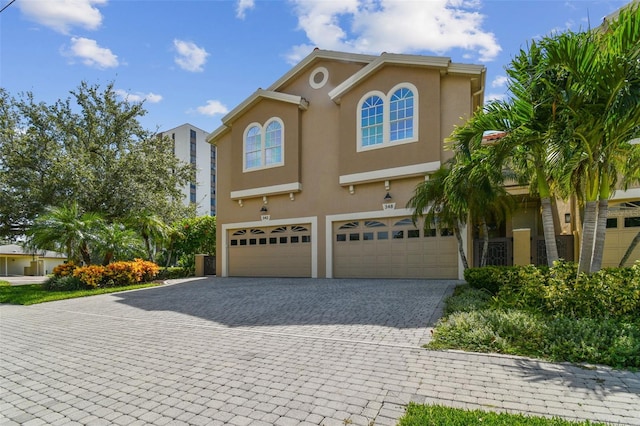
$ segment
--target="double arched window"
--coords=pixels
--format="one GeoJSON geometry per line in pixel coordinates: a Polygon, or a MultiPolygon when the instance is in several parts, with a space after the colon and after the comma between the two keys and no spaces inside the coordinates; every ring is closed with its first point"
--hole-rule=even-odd
{"type": "Polygon", "coordinates": [[[256,123],[250,124],[245,130],[243,140],[244,141],[243,154],[244,171],[248,171],[263,168],[284,165],[284,125],[281,119],[277,118],[271,118],[263,125],[256,123]]]}
{"type": "Polygon", "coordinates": [[[388,94],[377,91],[367,93],[358,104],[358,151],[388,146],[395,143],[413,142],[417,140],[418,132],[418,95],[416,87],[409,83],[402,83],[394,87],[388,94]]]}

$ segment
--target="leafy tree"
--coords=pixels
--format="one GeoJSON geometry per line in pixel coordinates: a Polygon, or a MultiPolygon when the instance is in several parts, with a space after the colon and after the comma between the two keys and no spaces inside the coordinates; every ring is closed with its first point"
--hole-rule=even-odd
{"type": "Polygon", "coordinates": [[[152,211],[168,224],[183,217],[180,188],[193,179],[194,171],[192,166],[177,159],[174,155],[172,141],[168,138],[160,138],[153,132],[143,129],[138,119],[146,113],[142,104],[118,100],[111,82],[103,91],[99,86],[83,83],[65,100],[60,100],[51,105],[36,102],[33,94],[28,93],[15,100],[5,90],[0,91],[0,187],[0,236],[21,235],[48,206],[60,207],[69,202],[76,203],[84,212],[100,212],[108,221],[121,220],[135,212],[152,211]]]}
{"type": "Polygon", "coordinates": [[[173,245],[169,248],[179,260],[182,267],[195,268],[195,254],[201,254],[216,255],[216,216],[202,216],[183,220],[175,224],[176,232],[175,231],[173,245]]]}
{"type": "Polygon", "coordinates": [[[64,250],[69,260],[78,263],[81,259],[86,265],[91,264],[91,253],[90,244],[98,239],[98,233],[103,221],[102,215],[94,213],[83,213],[77,203],[66,206],[49,208],[46,213],[37,218],[29,230],[30,244],[41,249],[56,250],[64,250]]]}

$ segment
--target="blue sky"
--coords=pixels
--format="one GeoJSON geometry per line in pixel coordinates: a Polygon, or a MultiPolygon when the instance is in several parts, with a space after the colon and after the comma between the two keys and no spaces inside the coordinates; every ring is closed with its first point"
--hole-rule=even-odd
{"type": "Polygon", "coordinates": [[[504,97],[505,68],[513,56],[531,40],[556,31],[581,30],[599,25],[603,17],[629,2],[616,0],[603,1],[511,0],[206,0],[14,0],[0,0],[0,8],[7,6],[0,14],[0,85],[14,95],[27,91],[32,92],[37,100],[49,103],[66,98],[82,81],[103,86],[112,82],[120,95],[134,101],[144,99],[148,113],[141,121],[145,128],[165,130],[188,122],[208,132],[218,128],[222,116],[259,88],[266,88],[315,48],[371,54],[386,52],[450,56],[454,62],[482,64],[487,67],[487,99],[504,97]]]}

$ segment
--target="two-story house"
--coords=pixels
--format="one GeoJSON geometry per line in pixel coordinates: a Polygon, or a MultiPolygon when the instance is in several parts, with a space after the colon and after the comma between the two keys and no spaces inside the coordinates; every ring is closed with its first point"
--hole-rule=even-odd
{"type": "Polygon", "coordinates": [[[446,57],[387,54],[376,56],[316,50],[267,88],[258,90],[222,118],[222,124],[206,139],[217,147],[217,225],[217,271],[221,276],[378,277],[460,278],[462,274],[455,237],[446,231],[424,230],[422,224],[413,225],[406,205],[416,186],[452,155],[443,148],[445,138],[483,103],[486,70],[483,66],[454,63],[446,57]]]}

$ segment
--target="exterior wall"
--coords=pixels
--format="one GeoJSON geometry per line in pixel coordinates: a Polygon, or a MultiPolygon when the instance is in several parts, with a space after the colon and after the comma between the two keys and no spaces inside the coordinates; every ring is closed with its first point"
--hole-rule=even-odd
{"type": "Polygon", "coordinates": [[[212,156],[212,147],[206,140],[208,133],[196,127],[189,124],[184,124],[175,128],[162,132],[162,134],[171,138],[174,142],[174,151],[177,158],[186,163],[194,163],[196,168],[196,181],[181,188],[183,195],[183,204],[187,207],[192,201],[198,205],[196,211],[198,216],[215,215],[216,211],[215,181],[216,177],[215,168],[215,148],[212,156]],[[195,131],[196,150],[194,158],[191,154],[191,131],[195,131]],[[191,186],[195,183],[195,187],[191,186]]]}
{"type": "Polygon", "coordinates": [[[37,258],[34,261],[32,255],[24,256],[6,256],[0,255],[0,276],[17,275],[25,275],[42,276],[51,274],[54,267],[64,263],[65,259],[61,258],[37,258]]]}
{"type": "Polygon", "coordinates": [[[277,90],[305,98],[308,102],[307,110],[300,110],[297,105],[266,98],[259,100],[225,122],[227,128],[213,132],[218,158],[218,206],[217,271],[224,274],[228,266],[226,256],[230,232],[237,229],[312,223],[312,276],[331,277],[333,222],[350,218],[405,217],[411,213],[405,208],[417,184],[424,181],[426,173],[437,170],[443,157],[443,141],[453,130],[453,123],[460,124],[460,117],[471,113],[473,105],[469,78],[451,77],[443,83],[441,71],[427,67],[415,68],[387,64],[344,94],[337,104],[328,94],[366,64],[319,58],[277,90]],[[372,90],[389,92],[396,84],[410,82],[418,89],[419,105],[418,141],[385,148],[357,152],[357,105],[363,95],[372,90]],[[283,120],[285,128],[285,145],[284,166],[243,173],[243,134],[251,122],[263,124],[267,119],[277,116],[283,120]],[[315,90],[309,83],[309,78],[318,67],[326,68],[329,75],[325,85],[315,90]],[[387,191],[392,197],[396,209],[382,209],[387,191]],[[281,186],[299,181],[301,187],[290,189],[281,186]],[[264,214],[269,220],[260,220],[264,214]]]}

